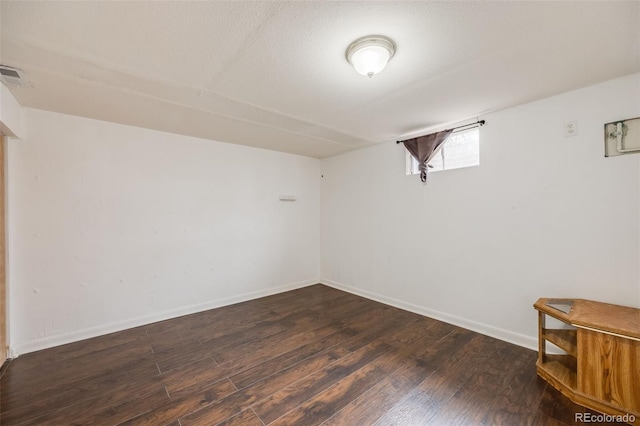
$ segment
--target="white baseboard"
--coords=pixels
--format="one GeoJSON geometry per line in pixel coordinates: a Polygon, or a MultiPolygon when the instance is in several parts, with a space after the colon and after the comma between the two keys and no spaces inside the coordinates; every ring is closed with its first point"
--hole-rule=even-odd
{"type": "Polygon", "coordinates": [[[390,297],[360,289],[334,281],[321,278],[320,283],[341,290],[401,309],[439,320],[445,322],[514,344],[523,347],[537,351],[538,347],[537,338],[495,327],[482,323],[417,305],[390,297]]]}
{"type": "Polygon", "coordinates": [[[11,357],[15,358],[20,355],[103,335],[174,318],[259,298],[313,285],[319,283],[319,279],[312,279],[245,293],[230,297],[214,300],[161,312],[75,331],[51,336],[33,341],[11,345],[10,350],[11,357]]]}

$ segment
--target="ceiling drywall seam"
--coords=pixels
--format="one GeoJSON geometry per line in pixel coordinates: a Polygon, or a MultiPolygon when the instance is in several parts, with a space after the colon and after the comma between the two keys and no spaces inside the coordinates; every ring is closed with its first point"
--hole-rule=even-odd
{"type": "Polygon", "coordinates": [[[251,32],[247,35],[239,46],[237,54],[232,57],[232,60],[226,62],[216,74],[211,76],[210,81],[210,87],[217,87],[216,83],[221,80],[221,76],[224,76],[232,65],[236,63],[250,45],[254,44],[256,38],[262,31],[265,26],[276,17],[277,17],[287,4],[286,2],[277,3],[278,7],[273,7],[258,26],[254,27],[251,32]]]}
{"type": "Polygon", "coordinates": [[[6,39],[2,42],[12,42],[24,49],[35,49],[39,54],[44,53],[48,55],[51,60],[46,65],[29,63],[22,65],[34,71],[66,77],[70,76],[91,84],[107,87],[118,91],[131,93],[168,104],[187,108],[241,122],[249,123],[274,129],[298,136],[302,136],[327,142],[347,148],[369,145],[373,143],[350,133],[314,122],[305,120],[218,94],[204,88],[187,86],[175,82],[157,79],[152,79],[122,70],[110,63],[105,63],[95,58],[88,61],[72,53],[63,51],[59,49],[46,47],[41,44],[27,42],[23,40],[6,39]],[[188,93],[195,99],[202,99],[204,95],[219,105],[219,109],[244,109],[241,116],[254,115],[264,115],[267,120],[261,121],[242,118],[203,107],[197,107],[192,104],[160,97],[142,90],[135,86],[151,86],[155,89],[162,89],[175,92],[188,93]],[[123,87],[94,77],[98,75],[109,77],[104,71],[115,74],[117,78],[130,79],[128,87],[123,87]],[[84,76],[55,68],[55,64],[60,63],[60,57],[65,65],[71,63],[71,69],[86,70],[84,76]],[[305,133],[293,131],[289,128],[266,122],[280,121],[291,127],[306,127],[318,131],[305,133]]]}

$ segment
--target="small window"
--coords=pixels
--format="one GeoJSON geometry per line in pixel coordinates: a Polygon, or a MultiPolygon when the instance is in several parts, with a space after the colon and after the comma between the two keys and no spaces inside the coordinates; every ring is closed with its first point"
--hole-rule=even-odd
{"type": "MultiPolygon", "coordinates": [[[[474,128],[466,130],[458,131],[451,134],[441,146],[429,163],[429,172],[442,171],[475,166],[479,166],[479,128],[474,128]]],[[[417,161],[407,152],[407,174],[419,174],[419,166],[417,161]]]]}

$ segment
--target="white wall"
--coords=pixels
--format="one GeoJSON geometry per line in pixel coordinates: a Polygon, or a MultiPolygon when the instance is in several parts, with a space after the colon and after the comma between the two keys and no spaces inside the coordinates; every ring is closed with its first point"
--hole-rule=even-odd
{"type": "Polygon", "coordinates": [[[321,269],[323,282],[524,345],[535,347],[537,318],[531,305],[540,297],[577,297],[640,307],[640,211],[640,171],[638,155],[604,158],[603,123],[640,116],[640,73],[594,86],[484,116],[488,124],[481,129],[481,166],[431,174],[427,186],[420,184],[418,176],[405,176],[405,148],[389,143],[322,160],[321,269]],[[565,121],[578,121],[578,136],[565,138],[562,132],[565,121]]]}
{"type": "Polygon", "coordinates": [[[0,83],[0,135],[2,135],[19,138],[24,136],[23,114],[22,109],[13,95],[3,83],[0,83]]]}
{"type": "Polygon", "coordinates": [[[316,282],[320,274],[326,283],[528,346],[535,346],[536,317],[531,305],[539,296],[581,297],[640,307],[640,159],[638,155],[603,158],[603,124],[617,119],[640,116],[640,75],[635,75],[485,116],[488,124],[481,129],[481,167],[432,174],[426,187],[414,176],[404,176],[405,150],[393,142],[319,161],[302,157],[28,109],[21,110],[24,139],[8,143],[9,286],[11,343],[14,355],[316,282]],[[563,123],[578,120],[579,136],[563,138],[563,123]],[[297,194],[298,202],[279,202],[278,194],[297,194]]]}
{"type": "Polygon", "coordinates": [[[18,354],[83,338],[317,282],[319,274],[319,160],[29,109],[24,109],[28,138],[9,144],[9,283],[11,306],[11,347],[18,354]],[[297,202],[279,202],[278,194],[295,194],[297,202]]]}

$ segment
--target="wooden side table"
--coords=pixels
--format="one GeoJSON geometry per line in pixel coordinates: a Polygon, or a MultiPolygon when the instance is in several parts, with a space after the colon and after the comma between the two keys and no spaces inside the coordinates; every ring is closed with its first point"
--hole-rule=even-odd
{"type": "Polygon", "coordinates": [[[578,404],[609,415],[632,417],[630,423],[640,426],[640,309],[626,307],[580,299],[557,299],[541,298],[533,305],[539,314],[539,348],[536,366],[538,375],[567,397],[578,404]],[[550,342],[564,351],[563,355],[547,354],[546,342],[550,342]],[[546,328],[546,316],[551,316],[566,325],[553,328],[546,328]]]}

